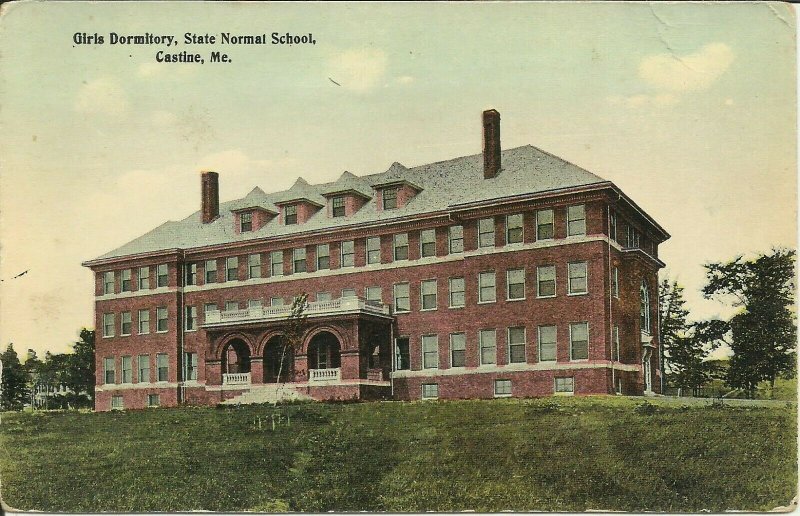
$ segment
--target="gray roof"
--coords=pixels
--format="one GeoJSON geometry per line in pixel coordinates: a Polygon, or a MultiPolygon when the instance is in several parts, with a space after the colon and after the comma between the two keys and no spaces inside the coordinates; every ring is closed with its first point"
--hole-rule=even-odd
{"type": "Polygon", "coordinates": [[[95,259],[100,260],[176,248],[189,249],[232,242],[240,242],[317,230],[334,230],[340,227],[446,210],[452,206],[494,199],[607,182],[601,178],[575,165],[529,145],[502,151],[502,170],[495,178],[483,179],[483,154],[473,155],[411,168],[395,163],[385,172],[359,177],[345,172],[336,182],[311,185],[300,177],[289,190],[269,194],[256,187],[244,198],[220,204],[220,217],[208,224],[202,224],[200,210],[182,220],[167,222],[138,238],[95,259]],[[323,208],[302,225],[279,225],[277,216],[257,231],[235,234],[233,209],[256,206],[278,212],[277,202],[303,198],[325,205],[324,193],[353,189],[372,196],[372,185],[404,180],[422,189],[407,205],[394,210],[378,211],[375,202],[368,202],[356,213],[348,217],[329,218],[323,208]]]}

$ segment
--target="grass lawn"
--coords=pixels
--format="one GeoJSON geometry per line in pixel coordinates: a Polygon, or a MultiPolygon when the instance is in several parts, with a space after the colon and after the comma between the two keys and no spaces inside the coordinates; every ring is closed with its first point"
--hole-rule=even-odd
{"type": "Polygon", "coordinates": [[[788,504],[797,492],[796,404],[782,403],[768,407],[686,407],[628,398],[592,397],[524,400],[292,405],[278,409],[292,419],[273,430],[266,418],[274,409],[268,406],[162,409],[107,413],[4,413],[0,427],[0,471],[4,503],[19,510],[70,511],[183,511],[199,509],[222,511],[415,511],[508,510],[577,511],[592,509],[637,511],[762,510],[788,504]]]}

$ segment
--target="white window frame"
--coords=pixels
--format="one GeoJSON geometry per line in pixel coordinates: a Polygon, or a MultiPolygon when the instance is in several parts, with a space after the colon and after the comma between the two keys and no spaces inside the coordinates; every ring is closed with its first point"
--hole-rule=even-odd
{"type": "Polygon", "coordinates": [[[569,396],[574,395],[575,387],[574,376],[568,377],[560,377],[556,376],[558,377],[554,377],[554,394],[562,396],[569,396]],[[559,380],[569,380],[569,385],[571,386],[571,390],[559,390],[559,380]]]}
{"type": "Polygon", "coordinates": [[[288,205],[284,206],[284,225],[295,225],[299,223],[298,209],[296,204],[291,204],[293,205],[288,205]],[[294,217],[292,222],[288,222],[290,217],[294,217]]]}
{"type": "Polygon", "coordinates": [[[619,271],[618,267],[613,267],[612,272],[612,294],[614,298],[619,299],[619,271]]]}
{"type": "Polygon", "coordinates": [[[204,266],[204,284],[215,283],[219,280],[218,279],[217,259],[212,259],[210,260],[206,260],[204,266]]]}
{"type": "Polygon", "coordinates": [[[421,386],[421,399],[426,400],[434,400],[439,398],[439,383],[423,383],[421,386]],[[429,388],[433,387],[435,391],[435,395],[431,396],[431,395],[426,396],[426,387],[429,388]]]}
{"type": "Polygon", "coordinates": [[[104,295],[111,294],[115,293],[115,271],[108,271],[103,273],[103,291],[104,295]],[[110,276],[110,281],[108,280],[110,276]]]}
{"type": "Polygon", "coordinates": [[[586,215],[585,204],[567,206],[567,237],[580,236],[584,236],[587,234],[586,221],[586,215]],[[572,225],[574,223],[582,225],[582,230],[573,230],[572,225]],[[582,216],[576,218],[574,212],[578,211],[580,211],[582,216]]]}
{"type": "Polygon", "coordinates": [[[496,290],[496,271],[482,271],[478,273],[478,304],[495,303],[497,299],[496,290]],[[490,274],[493,280],[492,291],[493,292],[492,299],[487,300],[483,299],[483,288],[489,288],[489,286],[482,286],[482,277],[489,277],[490,274]]]}
{"type": "Polygon", "coordinates": [[[349,268],[355,266],[355,246],[353,240],[349,240],[345,241],[342,241],[340,245],[340,268],[349,268]],[[345,253],[345,245],[348,244],[352,249],[347,253],[345,253]],[[350,256],[350,264],[345,264],[345,256],[350,256]]]}
{"type": "Polygon", "coordinates": [[[160,407],[160,394],[158,393],[149,393],[147,396],[147,407],[150,408],[156,408],[160,407]]]}
{"type": "Polygon", "coordinates": [[[115,357],[104,357],[103,365],[104,371],[103,380],[105,385],[110,385],[116,383],[116,366],[115,357]],[[110,372],[113,375],[112,382],[108,382],[108,376],[110,372]],[[109,364],[112,366],[109,368],[109,364]]]}
{"type": "Polygon", "coordinates": [[[168,264],[157,264],[157,269],[156,288],[169,287],[169,271],[168,264]]]}
{"type": "Polygon", "coordinates": [[[330,301],[333,299],[332,296],[331,292],[317,292],[315,296],[316,302],[330,301]]]}
{"type": "Polygon", "coordinates": [[[184,265],[184,281],[186,286],[191,286],[197,284],[197,263],[188,263],[184,265]]]}
{"type": "Polygon", "coordinates": [[[420,284],[420,311],[435,311],[438,307],[438,283],[437,279],[429,279],[425,280],[422,280],[420,284]],[[426,295],[433,295],[434,305],[432,308],[425,308],[425,304],[424,300],[426,295]],[[433,294],[425,293],[426,284],[430,288],[431,283],[433,286],[433,294]]]}
{"type": "Polygon", "coordinates": [[[197,381],[198,377],[198,352],[184,352],[184,380],[189,381],[197,381]]]}
{"type": "Polygon", "coordinates": [[[365,288],[365,300],[375,302],[382,303],[382,287],[378,286],[369,286],[365,288]],[[369,293],[376,291],[375,290],[376,288],[378,294],[377,299],[369,293]]]}
{"type": "Polygon", "coordinates": [[[640,332],[650,336],[652,328],[650,296],[650,290],[646,280],[643,279],[640,286],[640,332]]]}
{"type": "Polygon", "coordinates": [[[450,346],[449,350],[450,368],[466,368],[466,333],[462,332],[454,332],[449,335],[449,340],[450,346]],[[454,351],[459,351],[463,353],[463,365],[454,365],[454,351]],[[453,347],[454,341],[454,337],[460,336],[463,340],[463,349],[456,349],[453,347]]]}
{"type": "Polygon", "coordinates": [[[404,261],[409,259],[409,244],[408,233],[398,233],[393,235],[393,261],[404,261]],[[405,257],[398,257],[398,250],[403,250],[401,249],[405,249],[405,257]]]}
{"type": "Polygon", "coordinates": [[[261,277],[261,255],[262,254],[258,253],[248,255],[248,279],[255,279],[261,277]]]}
{"type": "Polygon", "coordinates": [[[495,233],[495,221],[493,217],[491,218],[479,219],[477,223],[478,229],[478,248],[494,247],[496,238],[495,233]],[[490,229],[482,227],[485,223],[491,225],[490,229]]]}
{"type": "Polygon", "coordinates": [[[341,292],[341,298],[353,298],[357,297],[357,293],[356,289],[352,288],[343,288],[341,292]]]}
{"type": "Polygon", "coordinates": [[[169,357],[167,353],[157,353],[156,356],[156,382],[169,382],[169,357]],[[166,377],[163,381],[161,378],[161,357],[165,357],[166,363],[165,369],[167,370],[165,375],[166,377]]]}
{"type": "Polygon", "coordinates": [[[515,214],[511,214],[506,216],[505,240],[506,245],[522,245],[524,242],[524,215],[521,213],[517,213],[515,214]],[[519,241],[513,242],[510,241],[511,229],[519,229],[520,233],[520,237],[519,241]],[[511,219],[519,217],[519,225],[511,226],[511,219]]]}
{"type": "Polygon", "coordinates": [[[612,330],[612,361],[619,362],[620,360],[620,344],[619,329],[619,325],[613,325],[612,330]]]}
{"type": "Polygon", "coordinates": [[[513,392],[512,381],[509,379],[495,379],[493,383],[494,387],[493,391],[494,393],[494,397],[497,398],[511,397],[513,392]],[[499,384],[508,386],[508,392],[501,392],[503,393],[498,392],[498,386],[499,384]]]}
{"type": "Polygon", "coordinates": [[[150,309],[139,309],[137,313],[137,323],[138,329],[137,334],[141,335],[150,333],[150,309]],[[147,324],[146,328],[143,327],[143,323],[147,324]],[[145,313],[146,318],[141,317],[145,313]]]}
{"type": "Polygon", "coordinates": [[[138,290],[146,290],[150,288],[150,266],[146,267],[140,267],[138,270],[137,276],[138,290]]]}
{"type": "Polygon", "coordinates": [[[393,311],[396,313],[407,313],[411,311],[410,298],[411,300],[410,291],[410,283],[406,282],[401,282],[393,285],[393,311]],[[408,309],[398,309],[398,299],[408,299],[408,309]],[[402,287],[403,285],[407,290],[407,294],[403,297],[398,297],[398,287],[402,287]]]}
{"type": "Polygon", "coordinates": [[[525,326],[513,326],[507,328],[506,336],[507,350],[507,364],[514,364],[527,363],[527,330],[525,326]],[[523,361],[516,361],[512,360],[512,346],[522,346],[523,352],[523,361]],[[513,330],[518,330],[522,330],[522,343],[512,343],[511,336],[513,330]]]}
{"type": "Polygon", "coordinates": [[[124,269],[121,273],[121,283],[120,281],[121,288],[121,292],[132,292],[132,269],[124,269]],[[125,286],[127,281],[127,287],[125,286]]]}
{"type": "Polygon", "coordinates": [[[128,355],[122,355],[121,358],[121,384],[129,384],[133,383],[133,365],[132,356],[128,355]],[[126,368],[126,361],[128,366],[126,370],[126,368]]]}
{"type": "Polygon", "coordinates": [[[437,230],[433,229],[420,230],[420,258],[432,257],[436,257],[436,231],[437,230]],[[426,244],[433,244],[433,254],[426,254],[424,251],[426,244]],[[427,239],[432,235],[432,239],[428,240],[427,239]]]}
{"type": "MultiPolygon", "coordinates": [[[[553,298],[557,296],[557,269],[555,265],[542,265],[537,267],[537,275],[536,282],[537,298],[553,298]],[[553,295],[542,295],[541,290],[541,280],[540,276],[543,270],[543,269],[547,269],[552,270],[553,280],[553,295]]],[[[546,281],[552,281],[550,280],[543,280],[546,281]]]]}
{"type": "Polygon", "coordinates": [[[120,312],[120,336],[130,336],[132,333],[132,311],[120,312]],[[129,326],[128,331],[125,331],[125,327],[126,323],[129,326]]]}
{"type": "Polygon", "coordinates": [[[284,260],[284,254],[282,250],[270,251],[270,276],[275,277],[284,276],[284,268],[283,264],[284,260]],[[280,257],[279,261],[275,260],[280,257]],[[277,274],[276,271],[276,266],[277,268],[277,274]]]}
{"type": "Polygon", "coordinates": [[[330,244],[318,244],[316,247],[316,263],[315,270],[330,270],[330,244]],[[320,261],[322,258],[327,258],[327,263],[323,267],[320,261]]]}
{"type": "MultiPolygon", "coordinates": [[[[510,269],[506,271],[506,301],[521,301],[526,299],[526,272],[524,268],[518,268],[514,269],[510,269]],[[521,272],[522,278],[522,296],[511,298],[511,273],[515,272],[521,272]]],[[[514,285],[519,285],[519,283],[514,283],[514,285]]]]}
{"type": "Polygon", "coordinates": [[[478,343],[479,365],[482,366],[493,366],[497,365],[497,334],[496,329],[482,329],[478,331],[478,343]],[[494,347],[494,360],[491,362],[484,362],[484,349],[490,349],[494,347]],[[494,336],[494,341],[493,346],[487,346],[484,343],[484,334],[488,335],[490,333],[494,336]]]}
{"type": "Polygon", "coordinates": [[[589,360],[590,354],[590,341],[589,326],[588,322],[570,322],[569,325],[569,357],[570,361],[575,362],[585,362],[589,360]],[[584,325],[586,329],[586,358],[574,358],[573,353],[574,340],[573,339],[573,326],[584,325]]]}
{"type": "Polygon", "coordinates": [[[346,201],[345,196],[341,195],[332,197],[331,202],[331,216],[335,218],[342,217],[346,216],[346,201]],[[337,208],[341,208],[341,214],[337,214],[337,208]],[[336,205],[340,203],[340,206],[336,205]]]}
{"type": "Polygon", "coordinates": [[[545,209],[536,211],[536,240],[553,240],[555,237],[555,214],[553,209],[545,209]],[[551,231],[551,236],[547,237],[542,237],[541,227],[549,224],[551,231]],[[549,213],[550,222],[542,221],[540,215],[545,213],[549,213]]]}
{"type": "Polygon", "coordinates": [[[463,225],[454,225],[448,227],[448,254],[462,254],[464,251],[464,246],[463,225]],[[460,232],[460,236],[454,236],[454,232],[460,232]],[[454,250],[454,243],[458,242],[461,244],[456,245],[454,250]],[[460,247],[460,249],[456,248],[460,247]]]}
{"type": "Polygon", "coordinates": [[[285,305],[285,301],[283,297],[271,297],[270,300],[270,306],[283,306],[285,305]]]}
{"type": "Polygon", "coordinates": [[[439,350],[438,335],[434,334],[427,334],[420,336],[422,361],[422,369],[439,369],[439,350]],[[428,344],[432,341],[435,345],[435,350],[426,350],[426,338],[428,344]],[[427,359],[429,355],[435,357],[435,364],[430,365],[427,359]]]}
{"type": "Polygon", "coordinates": [[[186,306],[185,323],[184,330],[187,332],[192,332],[197,330],[197,307],[192,305],[190,306],[186,306]]]}
{"type": "Polygon", "coordinates": [[[558,329],[557,325],[551,324],[547,325],[539,325],[537,328],[537,336],[538,358],[538,362],[557,362],[558,358],[558,329]],[[552,343],[554,352],[552,359],[542,359],[542,328],[554,328],[554,338],[552,343]]]}
{"type": "Polygon", "coordinates": [[[462,308],[466,306],[465,277],[454,277],[449,279],[448,285],[449,289],[448,300],[448,304],[449,308],[462,308]],[[453,293],[460,293],[462,298],[462,304],[453,304],[453,293]],[[454,290],[453,285],[454,281],[458,281],[459,279],[461,282],[461,290],[454,290]]]}
{"type": "Polygon", "coordinates": [[[168,316],[168,307],[157,307],[156,312],[157,316],[156,325],[156,333],[165,333],[169,331],[168,316]],[[163,320],[166,322],[164,330],[159,329],[160,327],[159,322],[163,320]],[[164,318],[160,317],[163,310],[164,318]]]}
{"type": "Polygon", "coordinates": [[[307,262],[307,255],[305,247],[301,247],[292,249],[292,270],[293,274],[307,272],[308,267],[307,262]],[[302,271],[298,267],[298,263],[302,263],[302,271]]]}
{"type": "Polygon", "coordinates": [[[103,338],[107,338],[114,337],[116,332],[116,318],[114,313],[103,313],[103,338]],[[108,331],[110,326],[110,332],[108,331]],[[110,319],[110,324],[108,323],[110,319]]]}
{"type": "Polygon", "coordinates": [[[238,281],[238,269],[239,263],[238,256],[233,256],[231,257],[226,257],[225,270],[225,281],[227,282],[238,281]],[[234,271],[234,276],[235,277],[231,278],[231,271],[234,271]]]}
{"type": "Polygon", "coordinates": [[[239,217],[240,225],[239,229],[241,233],[254,231],[253,230],[252,212],[248,211],[246,212],[242,212],[239,217]]]}
{"type": "MultiPolygon", "coordinates": [[[[568,296],[584,295],[588,294],[589,290],[588,265],[588,262],[584,261],[578,262],[570,262],[567,264],[568,296]],[[573,283],[572,266],[581,266],[582,264],[585,275],[583,277],[585,284],[585,290],[580,291],[578,290],[573,290],[573,283]]],[[[581,276],[575,276],[575,280],[581,278],[581,276]]]]}
{"type": "Polygon", "coordinates": [[[395,209],[399,207],[398,199],[399,187],[387,187],[382,189],[381,194],[381,204],[383,210],[388,210],[395,209]],[[393,195],[389,198],[393,200],[393,204],[391,207],[387,201],[386,192],[393,192],[393,195]]]}
{"type": "Polygon", "coordinates": [[[150,374],[151,376],[150,359],[150,354],[139,354],[137,357],[137,379],[138,383],[151,383],[150,374]],[[146,378],[143,377],[146,376],[142,374],[143,370],[143,359],[147,359],[146,378]]]}
{"type": "Polygon", "coordinates": [[[112,395],[111,398],[111,410],[124,410],[124,400],[123,396],[119,395],[112,395]]]}
{"type": "Polygon", "coordinates": [[[367,265],[373,264],[377,264],[381,263],[381,244],[379,235],[374,237],[367,237],[365,245],[366,260],[365,261],[367,265]]]}

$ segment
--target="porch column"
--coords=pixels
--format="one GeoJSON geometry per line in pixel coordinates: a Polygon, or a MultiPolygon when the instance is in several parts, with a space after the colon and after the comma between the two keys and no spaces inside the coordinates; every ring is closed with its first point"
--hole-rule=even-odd
{"type": "Polygon", "coordinates": [[[222,381],[221,360],[205,360],[205,379],[207,385],[221,385],[222,381]]]}
{"type": "Polygon", "coordinates": [[[358,350],[346,350],[341,351],[341,379],[356,379],[360,378],[360,354],[358,350]]]}
{"type": "Polygon", "coordinates": [[[260,357],[256,358],[251,358],[250,362],[251,372],[251,384],[262,384],[264,379],[263,358],[260,357]]]}

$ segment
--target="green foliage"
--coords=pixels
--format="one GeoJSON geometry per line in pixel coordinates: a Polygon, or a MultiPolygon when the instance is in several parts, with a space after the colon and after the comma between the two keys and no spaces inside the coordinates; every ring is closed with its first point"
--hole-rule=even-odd
{"type": "Polygon", "coordinates": [[[734,354],[730,361],[726,381],[731,387],[742,389],[753,396],[760,381],[769,381],[773,386],[777,377],[791,378],[795,373],[797,331],[792,307],[794,302],[795,250],[774,249],[770,254],[762,254],[752,260],[745,260],[741,255],[729,263],[714,263],[706,265],[708,285],[703,289],[704,296],[730,302],[741,309],[729,322],[730,334],[730,346],[734,354]]]}
{"type": "Polygon", "coordinates": [[[73,344],[73,353],[68,355],[65,383],[74,393],[88,393],[93,407],[95,380],[95,331],[83,328],[80,332],[78,341],[73,344]]]}
{"type": "Polygon", "coordinates": [[[787,504],[797,492],[796,406],[742,407],[673,406],[654,399],[645,403],[625,397],[593,397],[415,403],[307,404],[292,406],[291,426],[281,425],[274,431],[254,428],[253,421],[286,409],[255,405],[221,410],[206,407],[99,413],[23,413],[4,415],[0,431],[0,467],[4,501],[17,509],[56,512],[242,511],[347,511],[392,512],[455,511],[583,511],[591,509],[644,512],[761,511],[787,504]]]}
{"type": "Polygon", "coordinates": [[[28,400],[28,376],[27,372],[20,362],[12,343],[9,343],[7,350],[0,355],[0,360],[2,360],[2,394],[0,397],[0,404],[3,410],[20,410],[28,400]]]}

